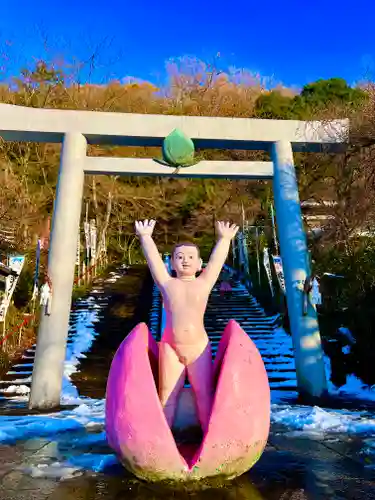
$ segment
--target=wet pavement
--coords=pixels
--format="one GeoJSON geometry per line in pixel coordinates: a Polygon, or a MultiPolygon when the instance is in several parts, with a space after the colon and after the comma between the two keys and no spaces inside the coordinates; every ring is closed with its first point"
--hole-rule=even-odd
{"type": "MultiPolygon", "coordinates": [[[[279,430],[271,432],[269,443],[262,457],[256,466],[243,476],[228,484],[217,486],[206,483],[198,490],[169,488],[146,484],[136,479],[114,463],[110,464],[97,474],[93,470],[76,469],[72,455],[77,454],[78,463],[84,463],[82,457],[86,457],[86,465],[90,463],[89,456],[110,453],[104,441],[83,447],[79,447],[79,442],[87,442],[87,433],[68,433],[55,440],[32,439],[14,446],[0,446],[0,498],[14,500],[40,499],[67,500],[87,500],[132,499],[143,500],[196,498],[200,500],[207,499],[327,499],[375,499],[375,484],[373,475],[359,463],[344,454],[345,450],[337,450],[328,443],[317,442],[311,439],[298,437],[289,437],[279,430]],[[70,467],[65,463],[68,457],[72,463],[70,467]],[[60,480],[62,473],[66,479],[60,480]]],[[[91,460],[97,464],[98,460],[91,460]]]]}
{"type": "Polygon", "coordinates": [[[142,269],[134,269],[117,281],[98,286],[97,296],[107,296],[95,327],[97,334],[87,358],[82,360],[79,373],[71,377],[81,396],[88,398],[74,404],[61,413],[48,416],[25,417],[25,402],[13,402],[0,408],[0,435],[14,436],[0,441],[9,443],[0,445],[0,500],[87,500],[132,499],[143,500],[196,498],[200,500],[241,499],[268,500],[328,499],[375,500],[375,476],[369,456],[363,452],[367,435],[371,435],[371,419],[375,420],[375,414],[369,413],[366,420],[369,431],[361,434],[342,432],[307,432],[292,429],[287,425],[276,423],[272,425],[268,446],[258,463],[247,473],[229,484],[217,485],[206,482],[197,489],[177,488],[145,484],[126,472],[118,463],[106,443],[104,431],[104,397],[106,375],[113,355],[125,333],[140,321],[146,321],[152,298],[150,281],[143,285],[146,276],[142,269]],[[50,432],[40,432],[44,420],[49,418],[50,432]],[[23,426],[20,438],[16,431],[18,426],[23,426]]]}

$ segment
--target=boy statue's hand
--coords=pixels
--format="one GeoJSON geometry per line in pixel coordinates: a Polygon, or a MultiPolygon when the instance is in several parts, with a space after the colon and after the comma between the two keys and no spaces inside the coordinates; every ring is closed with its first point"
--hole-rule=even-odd
{"type": "Polygon", "coordinates": [[[234,238],[240,227],[234,224],[230,224],[229,222],[218,221],[216,224],[217,228],[217,231],[219,238],[229,239],[230,240],[234,238]]]}
{"type": "Polygon", "coordinates": [[[135,223],[135,227],[136,235],[139,236],[152,236],[152,235],[156,222],[155,220],[146,220],[142,221],[136,221],[135,223]]]}

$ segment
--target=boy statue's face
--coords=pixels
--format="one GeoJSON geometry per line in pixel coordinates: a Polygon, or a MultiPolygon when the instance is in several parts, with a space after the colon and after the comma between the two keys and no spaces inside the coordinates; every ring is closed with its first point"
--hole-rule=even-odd
{"type": "Polygon", "coordinates": [[[174,251],[172,258],[172,267],[176,273],[178,278],[186,278],[195,276],[202,268],[202,261],[199,255],[199,251],[197,247],[192,245],[182,245],[177,247],[174,251]]]}

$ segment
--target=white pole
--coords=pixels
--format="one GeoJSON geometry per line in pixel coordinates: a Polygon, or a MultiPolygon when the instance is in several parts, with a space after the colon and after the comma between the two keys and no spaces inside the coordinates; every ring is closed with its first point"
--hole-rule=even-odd
{"type": "Polygon", "coordinates": [[[53,408],[59,405],[63,374],[73,285],[74,280],[77,249],[77,235],[79,228],[84,180],[84,164],[86,156],[87,143],[85,137],[78,133],[67,133],[64,138],[57,186],[48,263],[48,274],[52,287],[52,298],[51,307],[42,313],[38,334],[38,339],[34,364],[30,397],[29,408],[48,409],[53,408]]]}

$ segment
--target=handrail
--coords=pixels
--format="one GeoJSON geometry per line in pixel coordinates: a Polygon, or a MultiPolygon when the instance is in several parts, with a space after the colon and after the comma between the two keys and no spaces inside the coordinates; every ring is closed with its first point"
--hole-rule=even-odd
{"type": "Polygon", "coordinates": [[[16,333],[20,331],[22,327],[27,325],[33,318],[34,320],[36,316],[34,314],[30,314],[18,325],[12,330],[3,337],[0,340],[0,345],[3,345],[6,341],[9,338],[16,333]]]}

